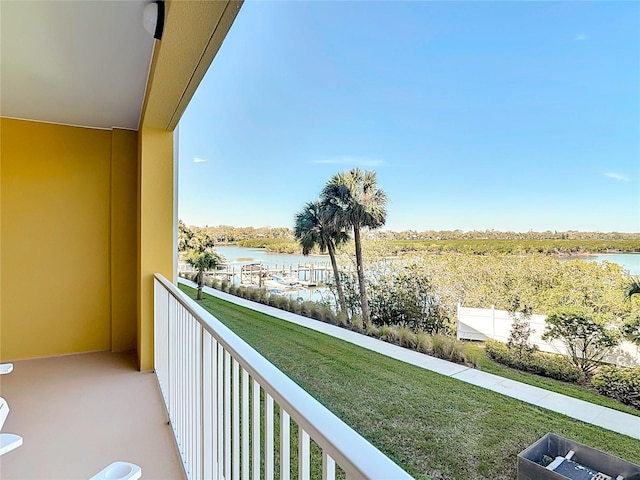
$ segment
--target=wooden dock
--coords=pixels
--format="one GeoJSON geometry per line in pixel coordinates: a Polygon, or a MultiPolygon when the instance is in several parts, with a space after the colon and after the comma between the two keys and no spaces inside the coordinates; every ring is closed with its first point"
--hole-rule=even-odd
{"type": "MultiPolygon", "coordinates": [[[[304,263],[281,265],[276,264],[272,267],[266,264],[260,263],[255,263],[243,265],[232,265],[224,264],[220,265],[216,271],[204,272],[208,275],[226,279],[231,282],[237,279],[240,285],[252,284],[262,286],[264,280],[269,279],[274,275],[290,279],[294,279],[304,286],[314,286],[320,283],[326,283],[333,278],[333,270],[329,262],[310,262],[304,263]]],[[[196,272],[190,265],[181,262],[178,267],[179,272],[196,272]]]]}

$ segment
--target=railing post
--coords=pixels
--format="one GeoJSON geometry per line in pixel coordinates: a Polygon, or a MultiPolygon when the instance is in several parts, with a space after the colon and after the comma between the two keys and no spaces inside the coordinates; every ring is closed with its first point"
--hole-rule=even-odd
{"type": "Polygon", "coordinates": [[[335,480],[335,461],[323,451],[322,456],[322,480],[335,480]]]}
{"type": "Polygon", "coordinates": [[[239,384],[240,370],[238,362],[234,359],[232,365],[233,366],[232,373],[232,420],[233,424],[232,431],[232,480],[240,480],[240,410],[239,403],[240,391],[239,384]]]}
{"type": "Polygon", "coordinates": [[[215,373],[213,370],[214,364],[212,361],[212,338],[207,332],[203,332],[201,337],[202,351],[202,356],[201,385],[202,383],[201,396],[202,440],[201,442],[202,474],[203,479],[210,479],[214,478],[213,471],[213,463],[214,441],[216,434],[213,428],[213,419],[215,412],[213,402],[213,380],[215,373]]]}
{"type": "Polygon", "coordinates": [[[228,351],[224,350],[224,355],[224,478],[227,480],[231,480],[231,357],[228,351]]]}
{"type": "Polygon", "coordinates": [[[265,480],[273,480],[274,476],[274,405],[273,398],[265,391],[265,424],[264,428],[265,432],[265,464],[264,462],[265,470],[265,480]]]}
{"type": "Polygon", "coordinates": [[[194,376],[193,374],[194,387],[193,398],[195,403],[194,408],[196,419],[194,433],[195,448],[194,449],[195,464],[194,469],[197,480],[208,478],[202,475],[203,462],[204,462],[202,451],[203,445],[204,418],[202,415],[202,406],[204,387],[202,380],[202,371],[204,367],[204,354],[202,340],[204,331],[201,324],[194,321],[195,328],[194,337],[195,349],[197,353],[194,357],[194,376]]]}
{"type": "Polygon", "coordinates": [[[310,438],[309,434],[300,427],[298,432],[299,442],[298,454],[299,466],[299,480],[310,480],[310,438]]]}
{"type": "Polygon", "coordinates": [[[249,427],[250,423],[249,410],[250,403],[249,392],[249,374],[243,367],[242,372],[242,421],[241,419],[242,427],[242,445],[241,449],[242,455],[242,465],[241,469],[242,473],[242,480],[249,480],[249,427]]]}
{"type": "Polygon", "coordinates": [[[260,474],[261,454],[260,445],[261,441],[260,430],[260,386],[257,381],[253,378],[252,399],[252,452],[253,464],[252,466],[253,480],[260,480],[260,474]]]}
{"type": "Polygon", "coordinates": [[[224,470],[224,433],[223,429],[224,421],[224,351],[221,345],[217,342],[217,374],[216,387],[217,401],[216,410],[217,422],[216,426],[217,436],[217,448],[216,452],[217,458],[217,478],[222,479],[224,470]]]}
{"type": "Polygon", "coordinates": [[[280,480],[290,480],[290,416],[281,406],[280,411],[280,480]]]}

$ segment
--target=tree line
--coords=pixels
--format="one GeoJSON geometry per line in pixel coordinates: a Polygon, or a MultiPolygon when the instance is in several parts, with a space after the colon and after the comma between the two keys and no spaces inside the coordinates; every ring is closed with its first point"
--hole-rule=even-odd
{"type": "MultiPolygon", "coordinates": [[[[371,235],[377,240],[412,241],[482,240],[515,240],[519,241],[530,240],[563,240],[578,241],[582,240],[597,241],[621,241],[634,242],[635,248],[640,248],[640,233],[611,232],[564,231],[529,231],[525,232],[503,231],[490,229],[484,230],[433,230],[419,231],[410,229],[401,231],[379,230],[371,235]]],[[[251,246],[260,245],[261,241],[269,245],[272,240],[286,240],[295,241],[294,229],[286,227],[275,227],[269,226],[255,227],[251,226],[239,227],[226,225],[210,226],[192,226],[188,227],[195,231],[203,230],[214,239],[216,243],[231,244],[241,244],[250,240],[251,246]]]]}
{"type": "MultiPolygon", "coordinates": [[[[606,253],[640,253],[640,240],[625,239],[621,240],[603,240],[575,239],[553,240],[483,239],[414,240],[398,240],[379,238],[379,231],[367,233],[367,243],[376,243],[378,249],[384,249],[388,255],[404,255],[408,253],[417,252],[428,254],[457,253],[483,255],[498,253],[517,255],[541,253],[546,255],[559,256],[606,253]]],[[[237,246],[256,248],[264,248],[268,251],[276,253],[301,253],[301,248],[295,239],[281,238],[277,239],[263,238],[255,238],[236,242],[237,246]]],[[[354,243],[349,241],[348,246],[354,243]]]]}

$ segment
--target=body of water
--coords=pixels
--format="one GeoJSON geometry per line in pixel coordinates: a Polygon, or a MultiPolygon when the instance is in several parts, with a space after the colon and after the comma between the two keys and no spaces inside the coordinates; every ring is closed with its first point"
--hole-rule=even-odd
{"type": "Polygon", "coordinates": [[[227,264],[235,266],[249,264],[258,262],[273,268],[284,266],[296,266],[300,264],[310,263],[331,264],[328,255],[315,255],[305,256],[298,254],[289,254],[271,253],[259,248],[250,248],[234,246],[216,246],[215,250],[225,258],[227,264]]]}
{"type": "MultiPolygon", "coordinates": [[[[259,262],[272,267],[285,265],[286,266],[302,264],[313,262],[314,263],[330,263],[328,255],[321,255],[305,256],[298,254],[287,254],[271,253],[259,248],[249,248],[234,246],[217,246],[216,251],[225,257],[228,264],[235,265],[242,265],[259,262]]],[[[602,255],[571,257],[566,257],[560,260],[565,261],[576,259],[589,262],[598,262],[607,261],[619,264],[633,275],[640,275],[640,254],[602,254],[602,255]]]]}
{"type": "Polygon", "coordinates": [[[577,259],[587,262],[601,262],[606,261],[618,264],[627,270],[633,275],[640,275],[640,254],[602,254],[602,255],[571,257],[565,257],[565,261],[577,259]]]}

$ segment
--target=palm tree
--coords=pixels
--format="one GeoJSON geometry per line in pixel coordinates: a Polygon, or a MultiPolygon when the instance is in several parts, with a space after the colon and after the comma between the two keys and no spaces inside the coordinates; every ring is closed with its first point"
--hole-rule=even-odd
{"type": "MultiPolygon", "coordinates": [[[[627,318],[623,327],[623,333],[629,341],[639,346],[640,346],[640,313],[632,313],[627,318]]],[[[630,303],[634,295],[640,295],[640,276],[633,276],[630,281],[625,290],[625,297],[630,303]]]]}
{"type": "Polygon", "coordinates": [[[304,255],[308,255],[316,245],[322,253],[328,251],[332,265],[339,302],[340,310],[347,316],[346,302],[338,268],[336,260],[336,247],[349,240],[348,234],[343,230],[334,226],[331,222],[333,206],[316,200],[305,204],[304,208],[295,215],[294,232],[295,238],[299,240],[304,255]]]}
{"type": "Polygon", "coordinates": [[[388,199],[386,193],[378,186],[375,171],[364,172],[358,168],[348,171],[335,174],[328,181],[321,194],[321,200],[336,207],[331,211],[333,222],[337,228],[353,228],[354,239],[356,254],[356,262],[362,310],[362,320],[365,325],[370,323],[370,315],[366,290],[360,232],[361,228],[380,228],[386,221],[386,206],[388,199]]]}
{"type": "Polygon", "coordinates": [[[635,295],[640,293],[640,276],[635,276],[637,277],[632,277],[632,279],[626,288],[625,292],[625,296],[629,301],[635,295]]]}
{"type": "Polygon", "coordinates": [[[194,236],[193,232],[190,228],[186,226],[182,220],[179,220],[178,225],[178,252],[183,252],[187,251],[194,236]]]}
{"type": "Polygon", "coordinates": [[[202,300],[202,291],[204,284],[204,272],[216,269],[223,259],[217,252],[191,250],[185,260],[197,270],[197,275],[196,279],[197,285],[197,300],[202,300]]]}

